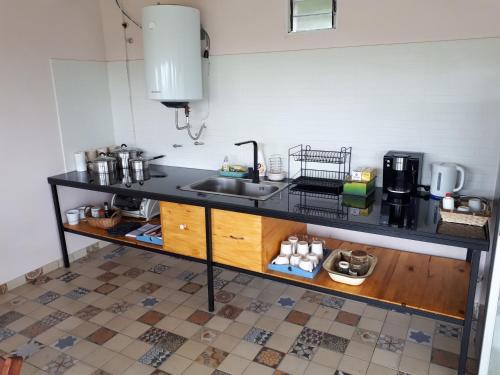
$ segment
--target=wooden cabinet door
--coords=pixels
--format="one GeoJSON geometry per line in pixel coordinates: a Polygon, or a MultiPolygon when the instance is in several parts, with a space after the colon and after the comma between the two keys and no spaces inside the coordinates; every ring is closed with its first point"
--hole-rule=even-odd
{"type": "Polygon", "coordinates": [[[206,259],[205,211],[203,207],[175,203],[167,202],[160,202],[162,233],[164,243],[163,248],[168,251],[179,254],[201,259],[206,259]]]}
{"type": "Polygon", "coordinates": [[[214,209],[212,212],[212,236],[213,260],[216,262],[254,271],[262,272],[262,217],[254,215],[233,212],[214,209]]]}

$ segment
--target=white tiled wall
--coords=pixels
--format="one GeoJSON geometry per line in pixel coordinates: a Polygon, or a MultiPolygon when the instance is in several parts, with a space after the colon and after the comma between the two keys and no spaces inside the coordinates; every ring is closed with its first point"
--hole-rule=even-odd
{"type": "MultiPolygon", "coordinates": [[[[425,153],[424,182],[430,183],[429,163],[436,161],[456,162],[467,168],[467,174],[464,192],[492,196],[500,137],[500,38],[474,40],[409,44],[218,56],[212,57],[210,68],[210,114],[207,122],[208,130],[203,138],[204,146],[194,146],[185,133],[175,129],[173,110],[146,99],[142,60],[129,62],[132,90],[133,109],[137,144],[151,153],[168,155],[160,162],[171,165],[216,169],[227,154],[233,162],[251,162],[251,150],[232,146],[235,141],[254,139],[263,143],[265,154],[280,153],[285,157],[288,147],[300,143],[310,144],[317,148],[334,149],[346,144],[353,147],[353,166],[366,165],[380,167],[383,154],[390,149],[421,151],[425,153]],[[184,144],[182,148],[172,149],[173,143],[184,144]]],[[[127,112],[128,98],[123,95],[125,71],[123,62],[110,62],[109,67],[113,114],[127,112]]],[[[116,142],[134,142],[132,123],[115,117],[116,142]]],[[[207,111],[207,101],[193,105],[193,123],[198,124],[197,118],[207,111]]]]}

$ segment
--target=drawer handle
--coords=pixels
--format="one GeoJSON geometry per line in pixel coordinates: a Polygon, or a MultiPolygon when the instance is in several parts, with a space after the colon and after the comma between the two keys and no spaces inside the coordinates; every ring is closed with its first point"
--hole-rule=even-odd
{"type": "Polygon", "coordinates": [[[186,230],[187,229],[187,225],[185,224],[180,224],[179,227],[180,230],[186,230]]]}
{"type": "Polygon", "coordinates": [[[237,237],[232,235],[228,236],[232,239],[237,240],[244,240],[244,237],[237,237]]]}

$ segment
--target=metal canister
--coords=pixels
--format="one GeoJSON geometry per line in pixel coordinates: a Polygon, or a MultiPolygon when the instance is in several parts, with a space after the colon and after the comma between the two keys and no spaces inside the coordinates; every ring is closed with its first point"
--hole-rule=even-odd
{"type": "Polygon", "coordinates": [[[93,162],[92,163],[92,171],[97,174],[112,174],[116,173],[116,162],[117,164],[116,158],[108,156],[103,153],[101,153],[99,157],[95,158],[93,162]]]}
{"type": "Polygon", "coordinates": [[[122,169],[128,169],[129,167],[129,163],[130,159],[132,159],[137,158],[137,157],[141,151],[142,150],[136,149],[138,148],[129,147],[125,144],[122,144],[119,148],[111,151],[111,155],[115,157],[118,161],[118,167],[122,169]]]}
{"type": "Polygon", "coordinates": [[[93,178],[93,182],[99,185],[104,186],[108,186],[116,184],[118,181],[118,177],[116,172],[111,172],[113,173],[92,173],[93,178]]]}

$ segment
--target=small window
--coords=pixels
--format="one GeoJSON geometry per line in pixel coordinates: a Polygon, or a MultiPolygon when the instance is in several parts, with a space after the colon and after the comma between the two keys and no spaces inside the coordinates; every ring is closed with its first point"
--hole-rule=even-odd
{"type": "Polygon", "coordinates": [[[336,4],[337,0],[290,0],[290,32],[306,31],[310,30],[331,29],[335,29],[336,4]]]}

